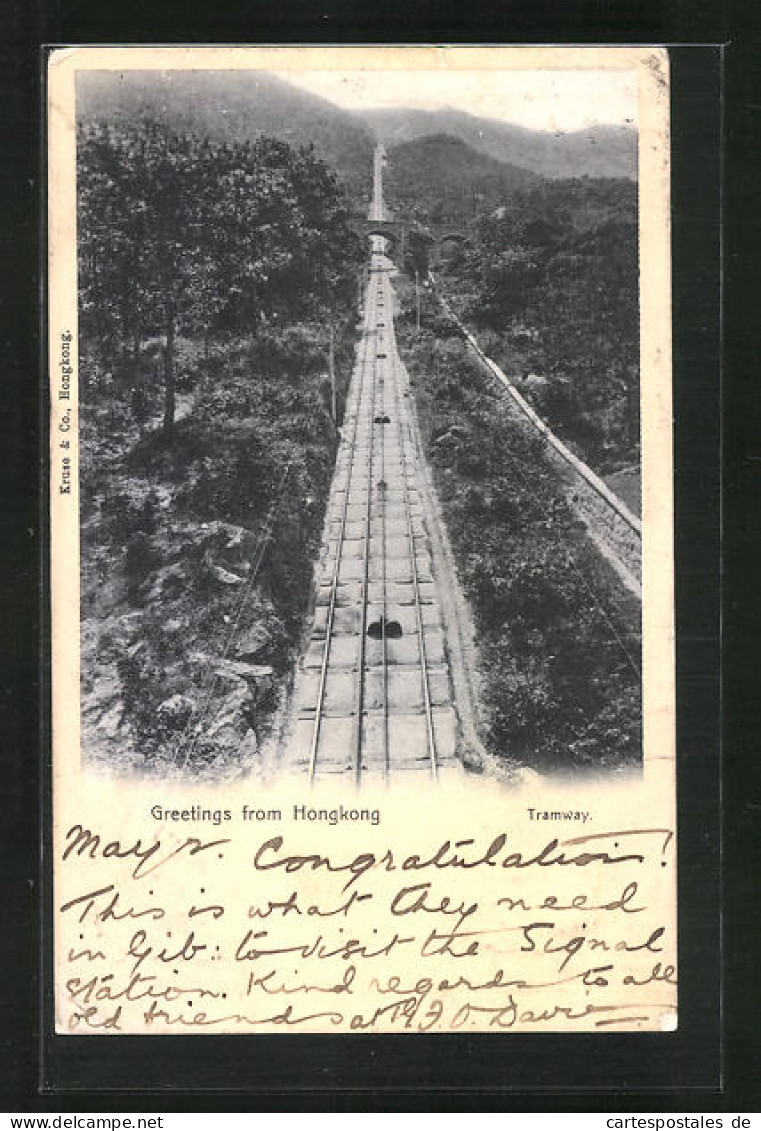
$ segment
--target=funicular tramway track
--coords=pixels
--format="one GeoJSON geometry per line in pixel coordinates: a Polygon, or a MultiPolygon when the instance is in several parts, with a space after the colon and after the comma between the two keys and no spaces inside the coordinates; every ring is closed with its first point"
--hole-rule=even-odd
{"type": "MultiPolygon", "coordinates": [[[[308,775],[313,782],[322,772],[326,752],[320,747],[324,723],[330,717],[352,720],[352,739],[340,753],[343,771],[351,770],[357,786],[367,776],[366,749],[371,748],[371,773],[380,770],[386,783],[398,769],[420,768],[414,745],[403,751],[406,766],[391,758],[390,716],[397,720],[405,714],[389,695],[388,624],[396,627],[395,637],[403,634],[398,622],[389,620],[389,560],[387,534],[388,462],[401,497],[402,517],[397,516],[405,541],[403,560],[409,566],[411,599],[396,594],[396,604],[408,604],[413,611],[417,648],[416,659],[400,662],[397,672],[405,678],[419,678],[424,716],[427,765],[434,779],[440,774],[423,605],[433,604],[422,592],[416,542],[424,536],[417,532],[410,487],[419,457],[401,396],[401,367],[392,326],[387,334],[384,307],[392,289],[376,257],[367,290],[363,333],[345,411],[346,433],[339,448],[331,491],[333,514],[329,505],[324,538],[326,564],[310,641],[320,652],[316,696],[302,690],[296,730],[304,734],[303,722],[309,722],[308,775]],[[361,573],[357,595],[342,593],[342,568],[352,565],[353,555],[345,550],[356,541],[361,541],[361,573]],[[330,676],[353,676],[353,703],[336,711],[328,696],[330,676]],[[358,644],[358,660],[347,668],[346,657],[335,659],[333,646],[348,642],[358,644]],[[359,610],[358,632],[336,624],[341,611],[350,612],[353,601],[359,610]],[[380,642],[380,662],[367,659],[368,636],[380,642]],[[394,423],[397,437],[391,442],[391,461],[386,460],[386,439],[394,423]],[[357,535],[352,508],[361,507],[361,539],[357,535]],[[380,736],[381,758],[372,749],[372,730],[380,736]],[[369,624],[370,616],[379,609],[378,619],[369,624]],[[409,433],[410,449],[404,435],[409,433]]],[[[262,556],[276,511],[272,508],[260,543],[262,556]]],[[[308,678],[316,665],[306,663],[308,678]]]]}
{"type": "Polygon", "coordinates": [[[378,782],[436,780],[461,768],[456,755],[458,727],[426,508],[421,482],[423,472],[409,407],[406,373],[397,352],[388,264],[377,243],[372,254],[366,295],[363,331],[348,397],[326,519],[322,553],[317,573],[314,616],[310,638],[297,672],[286,755],[292,769],[306,773],[310,781],[350,780],[357,786],[378,782]]]}
{"type": "MultiPolygon", "coordinates": [[[[349,452],[337,542],[332,571],[319,684],[313,722],[309,761],[309,778],[314,780],[318,772],[318,756],[338,599],[339,585],[347,535],[348,516],[355,470],[361,459],[359,451],[360,421],[365,428],[368,420],[384,413],[383,385],[378,380],[378,360],[373,348],[377,327],[378,293],[371,280],[368,290],[367,312],[359,371],[359,383],[347,406],[347,414],[353,417],[352,435],[348,445],[349,452]],[[370,412],[365,409],[369,398],[370,412]]],[[[359,655],[357,671],[352,770],[357,785],[361,780],[367,669],[366,662],[366,635],[368,624],[372,521],[373,512],[374,438],[372,432],[366,447],[366,469],[365,504],[362,558],[360,631],[358,635],[359,655]]],[[[381,527],[382,601],[381,633],[382,655],[382,698],[383,772],[387,779],[389,768],[388,743],[388,691],[385,628],[386,600],[385,553],[384,431],[379,431],[380,471],[378,498],[381,527]]],[[[333,488],[340,487],[340,478],[333,488]]]]}

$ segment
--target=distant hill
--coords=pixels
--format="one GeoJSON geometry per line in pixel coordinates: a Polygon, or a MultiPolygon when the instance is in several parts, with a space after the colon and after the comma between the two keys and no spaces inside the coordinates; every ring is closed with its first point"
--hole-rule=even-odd
{"type": "Polygon", "coordinates": [[[481,212],[500,205],[513,192],[530,188],[542,180],[537,174],[510,164],[498,161],[475,150],[456,137],[435,134],[387,149],[387,163],[384,175],[384,193],[390,209],[406,213],[423,212],[431,221],[469,220],[477,210],[481,212]]]}
{"type": "Polygon", "coordinates": [[[453,108],[430,111],[400,108],[372,110],[364,113],[363,118],[387,147],[392,147],[431,135],[446,134],[497,160],[552,178],[578,177],[586,174],[591,177],[624,177],[637,180],[637,131],[629,127],[600,125],[568,133],[554,133],[527,129],[513,124],[474,116],[453,108]]]}
{"type": "Polygon", "coordinates": [[[312,142],[318,155],[332,167],[357,197],[370,200],[374,138],[367,124],[324,99],[303,90],[265,71],[175,71],[78,72],[77,81],[77,115],[83,121],[133,121],[144,116],[166,122],[174,131],[201,135],[220,141],[244,141],[263,134],[277,137],[297,147],[312,142]]]}

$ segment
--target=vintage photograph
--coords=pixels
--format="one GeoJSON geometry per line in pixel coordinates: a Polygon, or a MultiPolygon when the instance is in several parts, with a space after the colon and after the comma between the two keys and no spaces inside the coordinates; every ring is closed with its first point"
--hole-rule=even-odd
{"type": "Polygon", "coordinates": [[[78,48],[53,51],[49,71],[49,160],[55,1021],[57,1033],[667,1032],[677,1026],[668,178],[668,60],[654,49],[396,48],[78,48]]]}
{"type": "Polygon", "coordinates": [[[76,181],[81,569],[81,741],[83,761],[108,772],[205,781],[298,774],[306,780],[412,782],[487,774],[509,784],[531,775],[629,775],[642,767],[638,91],[636,70],[346,71],[83,69],[76,74],[76,181]]]}

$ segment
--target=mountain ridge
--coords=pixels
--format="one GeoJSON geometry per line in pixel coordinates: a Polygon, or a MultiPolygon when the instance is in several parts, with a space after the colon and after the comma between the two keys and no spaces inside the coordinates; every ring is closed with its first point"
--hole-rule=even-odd
{"type": "Polygon", "coordinates": [[[415,216],[427,222],[465,224],[476,215],[497,208],[516,193],[526,192],[543,183],[542,176],[486,155],[447,133],[436,133],[387,149],[386,172],[384,176],[384,194],[392,215],[415,216]]]}
{"type": "Polygon", "coordinates": [[[463,223],[480,211],[496,208],[514,193],[529,190],[543,182],[539,175],[520,167],[497,160],[474,149],[460,139],[445,133],[425,136],[388,149],[384,185],[386,200],[393,213],[424,216],[426,220],[463,223]]]}
{"type": "Polygon", "coordinates": [[[637,180],[637,131],[629,126],[595,125],[585,129],[561,133],[536,130],[495,119],[481,118],[449,106],[432,111],[404,107],[364,111],[362,118],[381,143],[390,148],[429,136],[443,134],[458,138],[479,152],[505,163],[554,179],[586,175],[596,177],[624,177],[637,180]]]}
{"type": "Polygon", "coordinates": [[[77,77],[77,114],[80,121],[134,122],[145,116],[162,122],[177,132],[206,136],[214,140],[242,142],[267,133],[295,146],[313,144],[316,152],[357,195],[370,197],[374,137],[369,127],[358,118],[332,103],[266,71],[134,71],[116,72],[81,71],[77,77]]]}
{"type": "MultiPolygon", "coordinates": [[[[450,106],[433,111],[406,107],[350,111],[269,71],[166,71],[136,70],[119,72],[80,71],[77,80],[77,111],[80,121],[134,122],[144,116],[163,122],[179,133],[193,133],[221,141],[244,141],[266,133],[296,146],[312,144],[317,154],[333,168],[348,190],[355,206],[361,212],[369,201],[374,144],[379,140],[390,151],[404,145],[447,137],[468,145],[472,152],[500,164],[490,172],[515,184],[539,175],[553,179],[584,176],[637,178],[637,133],[632,127],[599,125],[565,133],[551,133],[474,115],[450,106]]],[[[479,166],[479,176],[487,175],[485,166],[479,166]]]]}

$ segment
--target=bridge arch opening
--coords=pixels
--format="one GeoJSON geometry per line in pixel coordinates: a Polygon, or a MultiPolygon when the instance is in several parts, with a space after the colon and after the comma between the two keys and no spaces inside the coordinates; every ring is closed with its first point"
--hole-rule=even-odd
{"type": "Polygon", "coordinates": [[[398,238],[396,234],[385,229],[375,228],[371,228],[365,232],[365,237],[370,246],[371,251],[378,251],[382,254],[387,254],[395,251],[398,245],[398,238]]]}
{"type": "Polygon", "coordinates": [[[449,232],[439,237],[439,252],[442,260],[447,261],[457,260],[461,258],[464,253],[465,249],[471,247],[471,241],[465,234],[458,232],[449,232]]]}

